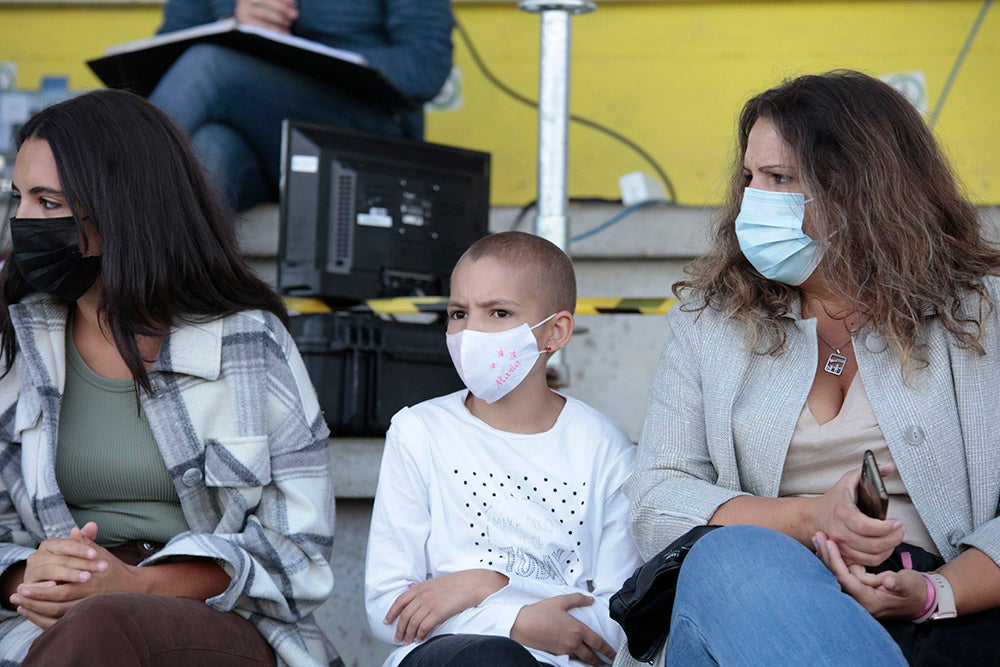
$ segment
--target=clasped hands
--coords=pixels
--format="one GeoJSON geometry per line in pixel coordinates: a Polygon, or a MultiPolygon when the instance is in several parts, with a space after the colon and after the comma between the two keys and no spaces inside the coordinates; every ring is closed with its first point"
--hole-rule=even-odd
{"type": "MultiPolygon", "coordinates": [[[[455,615],[478,604],[508,584],[508,578],[498,572],[482,569],[475,569],[441,575],[412,585],[395,600],[384,620],[387,625],[396,622],[395,640],[403,644],[425,640],[436,626],[455,615]]],[[[566,655],[591,665],[603,665],[600,655],[606,656],[609,661],[615,658],[615,650],[592,629],[568,613],[571,608],[593,605],[595,599],[580,592],[552,597],[522,607],[510,632],[510,638],[525,646],[545,651],[553,655],[566,655]]]]}
{"type": "Polygon", "coordinates": [[[290,34],[292,26],[299,15],[297,0],[237,0],[234,15],[238,22],[263,28],[286,34],[290,34]]]}
{"type": "MultiPolygon", "coordinates": [[[[866,516],[856,507],[856,494],[861,471],[859,467],[844,474],[833,488],[815,501],[814,522],[819,528],[812,537],[812,544],[818,556],[836,577],[843,591],[850,595],[876,618],[910,618],[922,607],[927,595],[925,580],[919,572],[911,570],[892,572],[868,573],[865,566],[876,566],[887,559],[904,539],[904,527],[898,519],[879,520],[866,516]]],[[[896,470],[893,463],[879,466],[883,478],[896,470]]]]}
{"type": "Polygon", "coordinates": [[[9,601],[17,612],[43,629],[49,628],[80,601],[92,595],[111,592],[140,591],[141,587],[135,568],[124,563],[95,542],[97,535],[97,525],[91,521],[82,528],[73,527],[70,538],[46,539],[27,560],[22,581],[9,601]]]}

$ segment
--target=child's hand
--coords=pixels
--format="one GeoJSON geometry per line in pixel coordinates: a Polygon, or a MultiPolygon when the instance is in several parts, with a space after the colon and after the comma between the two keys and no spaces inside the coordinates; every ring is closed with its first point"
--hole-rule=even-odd
{"type": "Polygon", "coordinates": [[[383,622],[388,625],[398,620],[395,636],[395,641],[405,644],[425,639],[432,630],[442,622],[460,612],[477,605],[494,593],[508,584],[508,577],[492,570],[476,569],[442,575],[410,586],[407,591],[396,599],[383,622]]]}
{"type": "Polygon", "coordinates": [[[595,599],[581,593],[574,593],[550,598],[522,607],[510,634],[510,638],[525,646],[545,651],[554,655],[566,655],[590,665],[603,665],[601,654],[609,661],[615,660],[616,652],[609,644],[588,626],[569,614],[568,609],[591,605],[595,599]]]}

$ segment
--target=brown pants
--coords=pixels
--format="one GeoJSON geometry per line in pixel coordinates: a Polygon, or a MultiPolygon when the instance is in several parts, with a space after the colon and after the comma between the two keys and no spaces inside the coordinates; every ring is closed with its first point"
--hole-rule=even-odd
{"type": "MultiPolygon", "coordinates": [[[[22,666],[46,665],[54,667],[91,667],[95,665],[161,667],[180,665],[187,667],[272,667],[277,663],[273,650],[251,623],[237,614],[217,611],[200,600],[144,594],[116,593],[93,596],[83,600],[35,640],[22,666]]],[[[123,561],[134,564],[157,549],[139,547],[134,556],[124,553],[125,546],[112,551],[123,561]]]]}

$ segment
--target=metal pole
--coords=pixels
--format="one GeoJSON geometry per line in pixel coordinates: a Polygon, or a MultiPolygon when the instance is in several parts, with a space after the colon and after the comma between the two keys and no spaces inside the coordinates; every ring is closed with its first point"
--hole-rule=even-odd
{"type": "Polygon", "coordinates": [[[537,209],[533,233],[547,239],[568,253],[567,182],[571,22],[572,15],[595,10],[595,3],[585,0],[522,0],[518,6],[523,10],[541,14],[538,142],[537,209]]]}
{"type": "MultiPolygon", "coordinates": [[[[534,223],[534,233],[552,242],[565,252],[569,253],[569,239],[567,209],[567,180],[571,23],[572,15],[594,11],[596,4],[588,0],[521,0],[518,5],[520,9],[541,14],[538,145],[537,211],[534,223]]],[[[553,385],[564,386],[568,383],[568,373],[561,350],[551,356],[548,364],[553,385]]]]}

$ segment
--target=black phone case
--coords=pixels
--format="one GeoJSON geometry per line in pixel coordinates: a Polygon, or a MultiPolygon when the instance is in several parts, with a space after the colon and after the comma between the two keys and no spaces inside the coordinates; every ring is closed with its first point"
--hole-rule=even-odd
{"type": "Polygon", "coordinates": [[[867,516],[881,520],[885,519],[889,499],[873,456],[869,458],[866,451],[866,459],[863,464],[861,477],[857,492],[857,504],[860,510],[867,516]]]}

